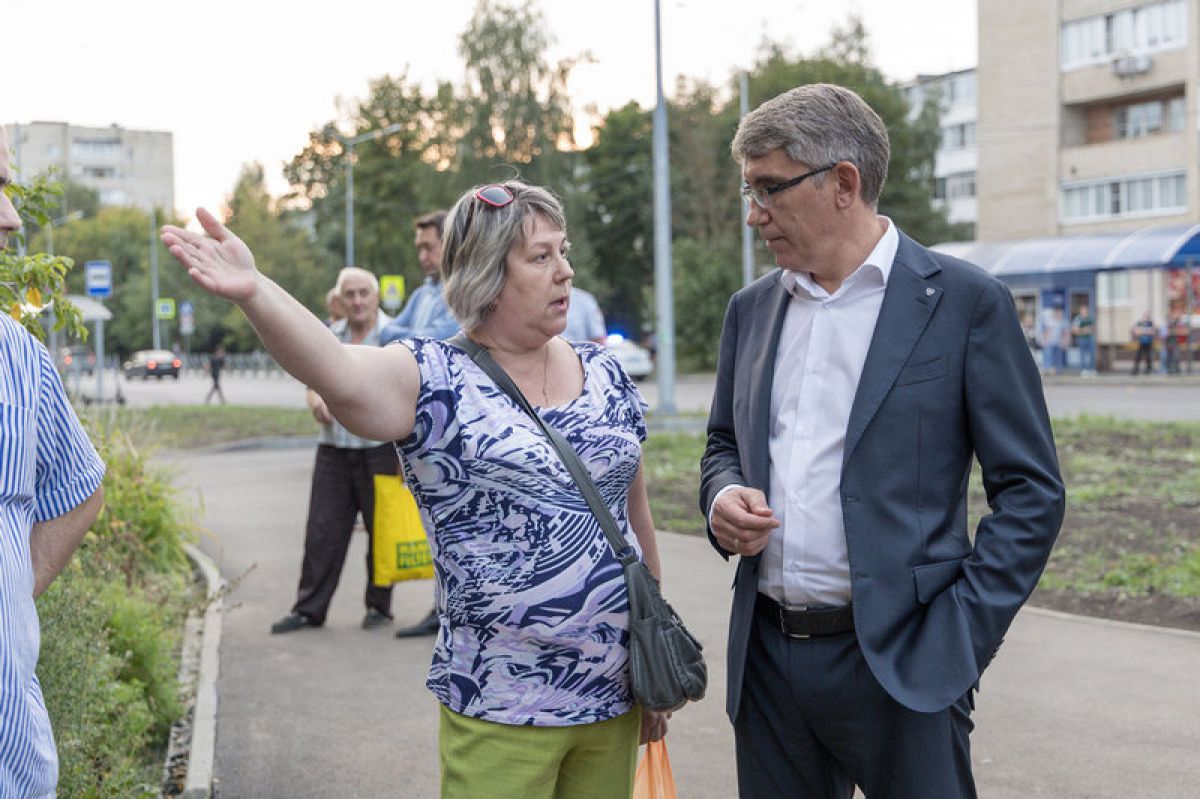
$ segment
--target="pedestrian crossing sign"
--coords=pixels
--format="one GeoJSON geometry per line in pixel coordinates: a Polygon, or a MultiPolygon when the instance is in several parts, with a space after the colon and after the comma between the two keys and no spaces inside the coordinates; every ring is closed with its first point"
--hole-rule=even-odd
{"type": "Polygon", "coordinates": [[[405,280],[403,275],[383,275],[380,279],[381,305],[390,312],[398,311],[403,303],[405,295],[405,280]]]}
{"type": "Polygon", "coordinates": [[[158,298],[156,302],[156,317],[160,320],[171,320],[175,318],[176,312],[175,300],[172,298],[158,298]]]}

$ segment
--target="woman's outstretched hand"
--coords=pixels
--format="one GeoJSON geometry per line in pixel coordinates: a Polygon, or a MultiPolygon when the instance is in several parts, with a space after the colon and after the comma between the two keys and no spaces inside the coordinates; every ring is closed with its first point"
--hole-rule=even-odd
{"type": "Polygon", "coordinates": [[[207,236],[169,225],[161,228],[161,239],[170,252],[181,264],[196,283],[208,292],[237,303],[250,299],[256,291],[258,274],[252,253],[246,245],[206,210],[197,208],[197,217],[207,236]]]}

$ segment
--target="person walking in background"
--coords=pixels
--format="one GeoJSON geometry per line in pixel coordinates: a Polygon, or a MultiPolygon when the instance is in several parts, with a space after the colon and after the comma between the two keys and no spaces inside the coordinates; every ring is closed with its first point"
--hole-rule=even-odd
{"type": "Polygon", "coordinates": [[[1085,304],[1079,307],[1078,311],[1071,321],[1071,333],[1074,338],[1074,342],[1080,354],[1080,366],[1082,376],[1089,377],[1095,375],[1095,344],[1094,333],[1095,321],[1090,312],[1089,306],[1085,304]]]}
{"type": "MultiPolygon", "coordinates": [[[[638,740],[659,738],[666,732],[667,714],[643,711],[633,703],[628,678],[628,596],[620,564],[573,478],[540,428],[484,373],[467,352],[444,340],[416,337],[388,347],[342,347],[317,319],[256,269],[251,251],[209,213],[197,213],[210,238],[168,225],[162,239],[199,285],[238,304],[281,366],[326,397],[336,416],[357,434],[396,442],[428,532],[434,561],[440,627],[427,683],[440,704],[441,794],[449,799],[560,797],[627,798],[632,790],[638,740]]],[[[443,269],[446,299],[467,336],[490,353],[544,418],[576,448],[631,547],[657,576],[660,569],[642,462],[645,402],[610,351],[592,344],[570,344],[563,339],[571,276],[563,211],[557,199],[543,189],[514,181],[474,188],[461,197],[447,217],[443,269]]]]}
{"type": "Polygon", "coordinates": [[[889,161],[888,133],[878,115],[852,91],[826,83],[799,87],[770,100],[742,119],[732,145],[750,202],[746,223],[758,229],[781,267],[735,294],[727,306],[699,494],[711,542],[724,558],[739,556],[729,625],[727,711],[734,726],[739,790],[743,799],[802,796],[847,799],[857,784],[870,799],[975,797],[969,745],[973,692],[1015,615],[1037,583],[1063,518],[1064,494],[1040,379],[1008,288],[982,270],[920,246],[876,212],[889,161]],[[990,512],[968,536],[965,485],[974,459],[979,459],[990,512]]]}
{"type": "MultiPolygon", "coordinates": [[[[58,779],[58,758],[51,724],[35,672],[40,646],[39,621],[35,602],[66,565],[102,508],[104,465],[67,400],[61,381],[48,350],[7,314],[0,314],[0,456],[4,459],[0,477],[0,669],[0,797],[53,797],[58,779]]],[[[21,227],[19,216],[4,190],[10,180],[8,148],[3,130],[0,126],[0,253],[7,248],[7,236],[21,227]]]]}
{"type": "MultiPolygon", "coordinates": [[[[381,332],[381,346],[406,338],[422,337],[442,339],[455,335],[460,329],[445,300],[441,280],[442,242],[447,211],[437,210],[421,215],[415,222],[414,244],[419,265],[424,275],[424,282],[412,294],[401,313],[381,332]]],[[[395,633],[396,638],[418,637],[436,634],[439,629],[437,607],[432,607],[416,624],[398,629],[395,633]]]]}
{"type": "Polygon", "coordinates": [[[447,212],[443,210],[437,210],[423,215],[416,220],[414,242],[420,267],[424,275],[423,284],[413,291],[400,314],[385,328],[381,336],[381,346],[405,338],[417,337],[448,338],[459,332],[459,326],[444,299],[440,273],[443,231],[447,212]]]}
{"type": "Polygon", "coordinates": [[[226,350],[222,345],[218,345],[209,358],[209,372],[212,382],[212,386],[206,396],[205,403],[207,405],[215,394],[219,397],[220,404],[226,404],[226,399],[223,393],[220,382],[221,373],[224,368],[226,357],[226,350]]]}
{"type": "Polygon", "coordinates": [[[1062,308],[1047,308],[1043,313],[1043,322],[1041,332],[1041,341],[1043,357],[1043,372],[1047,374],[1058,374],[1065,365],[1065,349],[1070,337],[1069,326],[1064,317],[1062,308]]]}
{"type": "Polygon", "coordinates": [[[1131,328],[1131,336],[1137,347],[1132,373],[1135,377],[1139,372],[1139,365],[1145,362],[1145,374],[1150,374],[1153,368],[1154,346],[1156,335],[1156,329],[1149,311],[1145,311],[1140,318],[1131,328]]]}
{"type": "Polygon", "coordinates": [[[1180,373],[1179,362],[1179,343],[1177,332],[1181,322],[1180,314],[1176,311],[1172,311],[1163,325],[1161,331],[1161,340],[1162,350],[1160,370],[1163,374],[1176,374],[1180,373]]]}
{"type": "MultiPolygon", "coordinates": [[[[392,588],[374,585],[372,547],[374,524],[374,476],[398,474],[398,458],[393,444],[354,435],[335,419],[321,393],[309,388],[306,395],[308,406],[315,420],[322,425],[312,479],[302,565],[296,601],[289,613],[271,626],[271,633],[280,634],[323,625],[345,561],[356,520],[361,514],[368,536],[366,561],[367,581],[364,598],[366,612],[361,624],[363,630],[390,624],[392,588]]],[[[346,315],[345,324],[328,330],[342,343],[375,347],[389,318],[379,310],[379,282],[372,273],[357,267],[344,267],[339,274],[336,287],[346,315]]]]}
{"type": "Polygon", "coordinates": [[[588,291],[572,286],[566,327],[562,335],[570,342],[590,341],[604,346],[607,336],[603,314],[595,297],[588,291]]]}

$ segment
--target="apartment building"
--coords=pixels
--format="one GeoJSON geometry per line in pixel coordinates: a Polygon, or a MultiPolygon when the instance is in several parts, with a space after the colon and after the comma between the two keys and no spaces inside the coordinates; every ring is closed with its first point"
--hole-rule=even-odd
{"type": "Polygon", "coordinates": [[[977,218],[976,180],[978,152],[976,142],[977,105],[976,70],[971,69],[936,75],[921,75],[903,87],[910,110],[910,116],[915,118],[927,102],[939,102],[941,137],[935,161],[935,201],[946,209],[949,221],[974,226],[977,218]]]}
{"type": "Polygon", "coordinates": [[[978,0],[979,62],[977,70],[978,148],[977,250],[972,254],[983,260],[983,243],[1024,242],[1023,247],[995,252],[994,271],[1006,277],[1023,311],[1036,318],[1050,307],[1071,313],[1085,303],[1097,312],[1098,340],[1119,355],[1133,320],[1145,310],[1160,322],[1170,315],[1195,311],[1196,298],[1185,288],[1200,276],[1182,263],[1200,220],[1200,140],[1196,102],[1200,85],[1200,9],[1196,0],[978,0]],[[1155,236],[1166,242],[1161,257],[1129,265],[1128,253],[1155,236]],[[1025,260],[1027,273],[1012,275],[1017,260],[1025,260]],[[1095,250],[1091,262],[1078,257],[1087,247],[1095,250]]]}
{"type": "Polygon", "coordinates": [[[131,130],[115,125],[107,127],[90,127],[61,122],[36,121],[31,123],[14,123],[4,125],[11,152],[11,160],[19,175],[26,179],[56,169],[59,175],[94,189],[98,192],[101,204],[108,206],[132,206],[174,211],[174,175],[173,136],[170,132],[131,130]]]}

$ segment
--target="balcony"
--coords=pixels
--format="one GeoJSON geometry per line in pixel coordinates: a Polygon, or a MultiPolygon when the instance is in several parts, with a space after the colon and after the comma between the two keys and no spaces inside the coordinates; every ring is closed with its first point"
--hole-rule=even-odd
{"type": "Polygon", "coordinates": [[[1184,85],[1187,80],[1187,49],[1180,48],[1133,57],[1120,57],[1111,62],[1075,69],[1061,73],[1060,102],[1065,105],[1088,103],[1119,98],[1124,96],[1151,93],[1184,85]]]}
{"type": "Polygon", "coordinates": [[[1185,133],[1165,133],[1064,148],[1060,152],[1059,174],[1061,181],[1067,183],[1092,179],[1158,172],[1182,168],[1187,162],[1187,145],[1185,133]]]}

